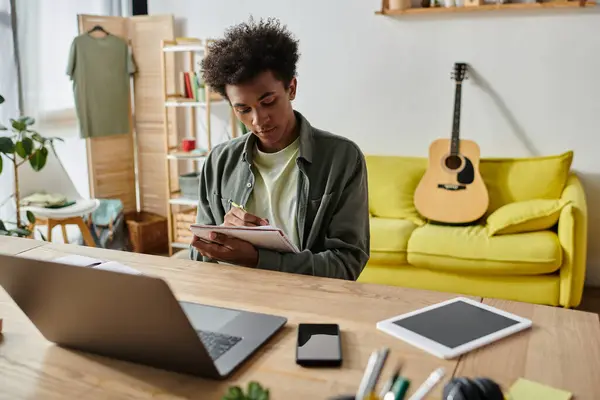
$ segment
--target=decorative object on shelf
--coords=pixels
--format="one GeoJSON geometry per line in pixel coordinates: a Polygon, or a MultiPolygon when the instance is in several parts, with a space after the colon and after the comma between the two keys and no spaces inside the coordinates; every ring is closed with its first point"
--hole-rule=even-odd
{"type": "MultiPolygon", "coordinates": [[[[34,225],[37,220],[31,210],[26,213],[26,223],[21,217],[21,201],[19,189],[19,176],[18,171],[21,166],[28,163],[34,171],[41,171],[46,164],[49,151],[54,151],[53,144],[55,140],[64,141],[60,138],[44,138],[32,128],[35,122],[33,118],[26,116],[22,116],[16,119],[10,119],[10,129],[0,124],[0,131],[12,131],[12,136],[0,136],[0,174],[2,173],[4,159],[8,159],[13,164],[14,184],[14,193],[2,201],[1,207],[13,198],[16,206],[16,218],[15,222],[0,221],[0,235],[25,237],[29,237],[32,233],[30,227],[34,225]],[[10,228],[6,225],[13,226],[10,228]]],[[[0,95],[0,104],[4,103],[4,98],[0,95]]]]}
{"type": "Polygon", "coordinates": [[[246,394],[240,386],[233,386],[229,387],[227,393],[223,396],[221,400],[269,400],[270,396],[269,389],[264,388],[260,383],[253,381],[248,384],[248,388],[246,394]]]}
{"type": "Polygon", "coordinates": [[[411,1],[409,0],[389,0],[389,9],[392,10],[402,10],[406,9],[411,8],[411,1]]]}
{"type": "Polygon", "coordinates": [[[452,133],[450,139],[438,139],[431,143],[429,150],[429,163],[426,171],[416,189],[414,195],[414,204],[419,213],[430,220],[448,224],[467,224],[472,223],[482,217],[488,209],[489,203],[489,195],[479,169],[480,150],[478,144],[471,140],[460,139],[460,125],[462,82],[466,79],[467,63],[455,63],[453,71],[453,78],[455,82],[455,94],[452,133]]]}
{"type": "Polygon", "coordinates": [[[194,138],[184,138],[186,139],[182,139],[182,151],[186,152],[190,152],[194,150],[196,147],[196,139],[194,138]]]}
{"type": "Polygon", "coordinates": [[[196,200],[198,199],[199,186],[199,182],[200,172],[190,172],[192,173],[183,174],[179,176],[179,182],[181,195],[186,198],[196,200]]]}

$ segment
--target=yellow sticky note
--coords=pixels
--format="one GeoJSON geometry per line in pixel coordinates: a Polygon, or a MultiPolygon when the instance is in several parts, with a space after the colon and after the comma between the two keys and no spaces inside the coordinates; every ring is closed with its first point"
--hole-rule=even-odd
{"type": "Polygon", "coordinates": [[[510,389],[508,399],[513,400],[570,400],[572,396],[572,393],[565,391],[553,388],[549,386],[545,385],[525,379],[519,378],[510,389]]]}

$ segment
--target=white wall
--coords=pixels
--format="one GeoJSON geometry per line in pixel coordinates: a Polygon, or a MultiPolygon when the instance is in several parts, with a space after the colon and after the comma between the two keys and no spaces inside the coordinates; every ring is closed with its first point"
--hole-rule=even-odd
{"type": "Polygon", "coordinates": [[[358,143],[365,153],[426,156],[429,142],[438,137],[450,135],[454,87],[449,75],[454,62],[464,61],[470,64],[478,78],[466,82],[463,92],[462,137],[475,140],[480,144],[483,156],[522,156],[556,154],[572,148],[575,152],[574,168],[582,174],[588,195],[590,215],[588,284],[600,285],[600,163],[597,154],[600,144],[600,46],[600,8],[526,13],[502,12],[395,18],[373,15],[380,6],[380,0],[178,0],[148,0],[150,14],[174,14],[183,28],[180,36],[219,37],[227,26],[246,20],[250,13],[256,17],[279,17],[300,38],[299,89],[295,107],[309,118],[313,125],[349,137],[358,143]]]}
{"type": "MultiPolygon", "coordinates": [[[[0,61],[0,94],[5,98],[5,102],[0,106],[0,124],[7,127],[11,126],[9,120],[18,115],[18,84],[16,63],[9,60],[14,60],[15,51],[14,47],[12,27],[12,12],[9,0],[0,0],[0,61]]],[[[3,167],[0,176],[0,220],[14,220],[14,208],[11,201],[5,203],[5,201],[13,192],[13,172],[12,163],[7,159],[3,157],[2,162],[3,167]]],[[[12,133],[0,130],[0,135],[4,136],[12,133]]]]}

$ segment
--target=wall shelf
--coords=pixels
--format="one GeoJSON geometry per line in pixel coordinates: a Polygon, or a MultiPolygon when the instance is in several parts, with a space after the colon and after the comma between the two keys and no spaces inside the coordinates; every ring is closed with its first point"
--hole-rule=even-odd
{"type": "Polygon", "coordinates": [[[177,194],[172,197],[169,201],[170,205],[191,206],[196,207],[198,204],[199,200],[197,199],[186,198],[181,196],[182,195],[177,194]]]}
{"type": "Polygon", "coordinates": [[[202,160],[206,158],[208,154],[204,152],[202,152],[204,153],[196,152],[171,151],[167,156],[168,159],[173,160],[202,160]]]}
{"type": "MultiPolygon", "coordinates": [[[[165,107],[206,107],[208,102],[199,102],[192,99],[181,96],[168,96],[165,102],[165,107]]],[[[216,104],[222,104],[226,103],[223,98],[219,97],[219,98],[212,96],[211,100],[211,104],[215,105],[216,104]]]]}
{"type": "Polygon", "coordinates": [[[515,10],[540,10],[549,9],[572,8],[581,8],[594,6],[597,4],[593,1],[552,1],[541,3],[517,3],[495,4],[486,4],[481,6],[461,7],[443,7],[411,8],[400,10],[391,10],[384,8],[375,14],[382,15],[392,16],[413,15],[442,14],[447,13],[466,13],[482,11],[515,10]]]}

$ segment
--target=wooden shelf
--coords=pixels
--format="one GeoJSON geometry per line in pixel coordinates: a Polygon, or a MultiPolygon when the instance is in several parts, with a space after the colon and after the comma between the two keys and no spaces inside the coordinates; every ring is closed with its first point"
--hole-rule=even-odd
{"type": "MultiPolygon", "coordinates": [[[[200,102],[193,100],[195,99],[188,98],[181,96],[168,96],[164,106],[168,107],[206,107],[207,102],[200,102]]],[[[228,104],[221,97],[217,98],[211,98],[211,105],[222,104],[228,104]]]]}
{"type": "Polygon", "coordinates": [[[164,47],[163,48],[163,52],[187,52],[204,53],[204,49],[205,50],[203,45],[189,44],[177,44],[175,45],[168,45],[164,47]]]}
{"type": "Polygon", "coordinates": [[[205,47],[203,40],[192,38],[178,38],[175,40],[165,40],[162,48],[163,52],[189,52],[204,53],[205,47]]]}
{"type": "Polygon", "coordinates": [[[169,202],[171,205],[177,205],[194,206],[194,207],[198,205],[199,200],[197,199],[186,198],[181,196],[180,194],[176,194],[172,196],[169,202]]]}
{"type": "Polygon", "coordinates": [[[393,16],[420,14],[453,13],[464,13],[482,11],[515,10],[538,10],[547,9],[570,8],[581,8],[595,6],[596,3],[592,1],[581,2],[577,1],[553,1],[542,3],[519,3],[497,4],[488,4],[480,6],[462,7],[446,7],[412,8],[401,10],[389,10],[377,11],[375,14],[393,16]]]}
{"type": "Polygon", "coordinates": [[[206,158],[208,154],[205,152],[191,152],[175,151],[171,151],[167,156],[168,159],[175,160],[201,160],[206,158]]]}

